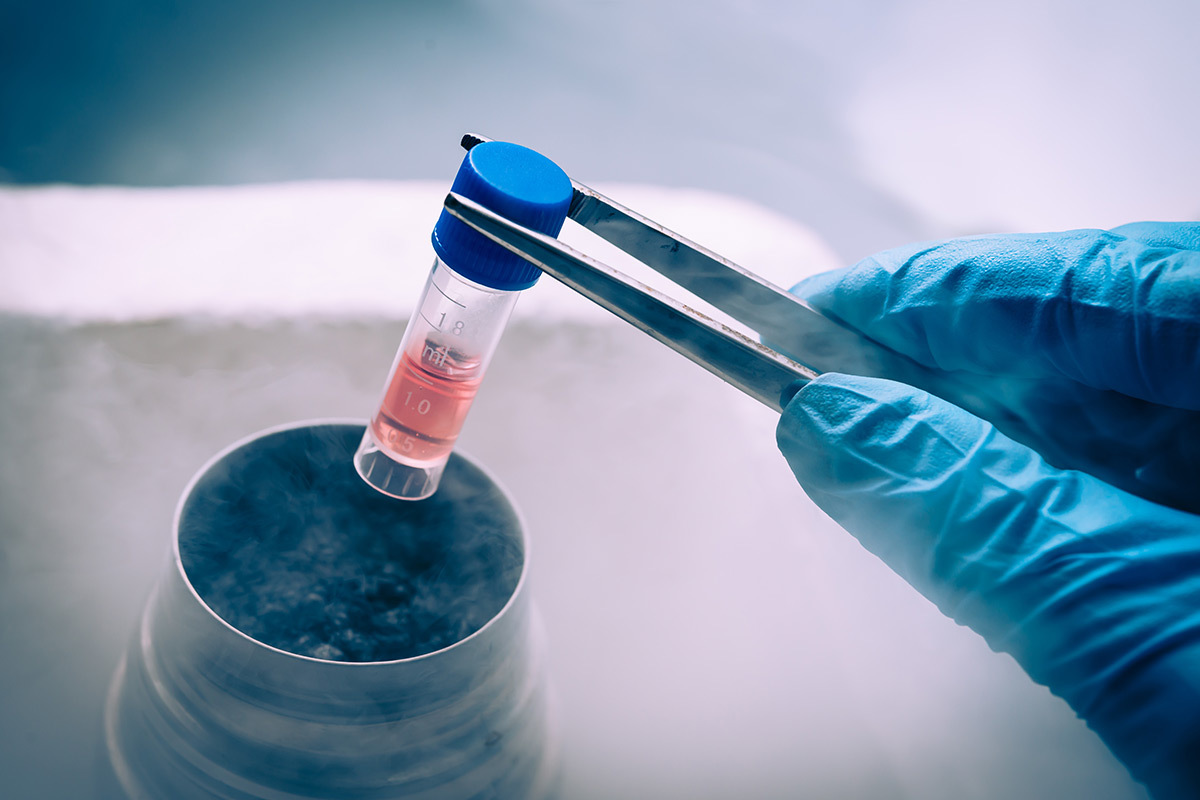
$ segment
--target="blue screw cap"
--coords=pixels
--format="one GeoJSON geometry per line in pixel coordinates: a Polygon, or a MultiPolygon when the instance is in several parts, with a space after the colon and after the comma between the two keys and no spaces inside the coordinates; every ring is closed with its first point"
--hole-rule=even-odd
{"type": "MultiPolygon", "coordinates": [[[[535,151],[516,144],[492,141],[478,144],[468,151],[453,183],[452,190],[523,226],[550,236],[557,236],[565,220],[572,195],[571,179],[556,164],[535,151]]],[[[539,269],[484,236],[443,210],[433,230],[432,241],[436,253],[450,268],[471,281],[500,290],[520,290],[530,288],[542,274],[539,269]]]]}

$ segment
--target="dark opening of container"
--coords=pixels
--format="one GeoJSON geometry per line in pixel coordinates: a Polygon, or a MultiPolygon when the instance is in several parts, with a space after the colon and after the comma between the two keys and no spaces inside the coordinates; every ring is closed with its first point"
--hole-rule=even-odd
{"type": "Polygon", "coordinates": [[[447,647],[479,630],[502,610],[520,583],[525,554],[515,510],[484,472],[463,457],[451,456],[438,493],[418,502],[393,500],[369,488],[356,473],[351,461],[364,429],[359,424],[283,429],[225,455],[197,483],[182,509],[179,521],[179,551],[186,576],[202,600],[221,618],[253,639],[288,652],[331,661],[387,661],[415,657],[447,647]]]}

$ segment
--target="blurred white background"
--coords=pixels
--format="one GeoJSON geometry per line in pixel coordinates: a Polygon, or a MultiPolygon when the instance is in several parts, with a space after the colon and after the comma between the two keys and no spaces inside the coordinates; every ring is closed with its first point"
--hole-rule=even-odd
{"type": "MultiPolygon", "coordinates": [[[[115,2],[0,5],[0,451],[0,644],[0,796],[85,798],[92,789],[103,691],[167,550],[171,509],[188,476],[212,453],[250,431],[298,418],[368,415],[429,262],[428,235],[466,130],[526,144],[557,160],[569,173],[783,284],[906,241],[988,231],[1106,227],[1138,219],[1188,219],[1200,214],[1198,5],[1186,2],[869,2],[449,0],[445,2],[115,2]]],[[[523,299],[461,440],[513,489],[534,531],[534,593],[546,619],[562,711],[568,797],[1137,798],[1145,796],[1068,708],[918,596],[821,514],[796,486],[774,446],[771,413],[554,286],[540,285],[523,299]]]]}
{"type": "Polygon", "coordinates": [[[468,130],[527,144],[551,156],[582,182],[620,181],[706,188],[757,201],[814,229],[846,261],[913,239],[984,231],[1108,227],[1132,220],[1192,218],[1199,213],[1200,109],[1194,101],[1200,58],[1192,36],[1200,25],[1200,6],[1185,0],[962,3],[949,0],[852,0],[842,3],[775,0],[660,1],[462,0],[339,3],[115,0],[107,3],[7,3],[0,18],[0,108],[0,175],[10,181],[156,185],[215,184],[342,178],[443,180],[456,161],[456,135],[468,130]]]}

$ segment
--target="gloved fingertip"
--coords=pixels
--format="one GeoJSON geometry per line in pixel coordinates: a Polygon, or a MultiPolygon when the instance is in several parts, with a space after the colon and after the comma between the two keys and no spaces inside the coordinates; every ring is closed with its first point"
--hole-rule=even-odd
{"type": "Polygon", "coordinates": [[[1116,234],[1151,247],[1165,247],[1185,250],[1200,251],[1200,222],[1166,222],[1145,221],[1125,224],[1112,229],[1112,233],[1116,234]]]}
{"type": "Polygon", "coordinates": [[[811,381],[807,379],[798,379],[784,387],[781,393],[780,400],[780,405],[781,409],[785,409],[800,390],[811,381]]]}
{"type": "Polygon", "coordinates": [[[806,489],[842,493],[855,490],[855,481],[848,481],[842,466],[852,463],[855,459],[852,453],[858,443],[870,435],[868,418],[881,412],[887,415],[891,382],[834,373],[824,373],[806,384],[798,386],[784,407],[776,433],[778,445],[799,481],[806,489]]]}
{"type": "Polygon", "coordinates": [[[892,275],[917,254],[930,249],[928,244],[917,243],[884,251],[864,258],[853,265],[810,276],[795,284],[789,291],[819,312],[855,329],[864,330],[888,305],[891,300],[889,289],[892,275]]]}
{"type": "Polygon", "coordinates": [[[789,293],[802,299],[809,300],[823,296],[834,290],[847,276],[854,267],[844,267],[813,275],[805,278],[795,284],[789,289],[789,293]]]}
{"type": "Polygon", "coordinates": [[[783,411],[777,430],[777,443],[799,484],[817,506],[914,586],[931,598],[938,597],[939,585],[931,558],[944,521],[955,513],[958,487],[975,446],[986,438],[991,427],[961,409],[907,385],[881,379],[826,373],[802,388],[783,411]]]}
{"type": "Polygon", "coordinates": [[[777,430],[777,443],[800,483],[811,493],[844,497],[861,493],[908,492],[915,481],[932,481],[959,465],[965,452],[986,435],[987,424],[962,410],[903,383],[827,372],[800,389],[784,409],[777,430]]]}

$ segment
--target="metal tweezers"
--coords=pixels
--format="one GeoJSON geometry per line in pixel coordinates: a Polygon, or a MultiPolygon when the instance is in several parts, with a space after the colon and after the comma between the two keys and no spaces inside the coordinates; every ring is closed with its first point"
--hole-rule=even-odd
{"type": "MultiPolygon", "coordinates": [[[[772,409],[781,411],[785,389],[791,397],[797,388],[826,370],[912,381],[915,371],[925,371],[919,365],[825,316],[791,294],[722,257],[572,180],[573,194],[567,216],[759,334],[759,342],[550,237],[517,224],[454,192],[445,197],[445,210],[469,226],[772,409]],[[764,342],[787,346],[792,356],[783,355],[764,342]]],[[[469,133],[461,141],[466,150],[489,139],[469,133]]]]}

